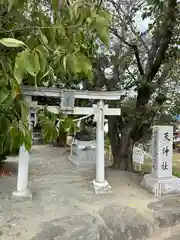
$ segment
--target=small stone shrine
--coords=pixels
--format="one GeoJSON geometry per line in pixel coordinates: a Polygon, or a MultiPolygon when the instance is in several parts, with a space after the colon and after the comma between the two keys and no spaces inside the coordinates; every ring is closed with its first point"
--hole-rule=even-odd
{"type": "Polygon", "coordinates": [[[96,166],[96,140],[93,140],[88,132],[83,131],[76,133],[75,137],[72,142],[71,147],[71,153],[69,157],[69,160],[80,169],[90,169],[96,166]]]}
{"type": "Polygon", "coordinates": [[[156,196],[171,195],[180,194],[180,178],[176,177],[172,175],[172,171],[173,149],[173,127],[171,126],[154,126],[153,129],[152,145],[153,153],[152,169],[152,173],[150,174],[145,175],[141,184],[146,189],[151,192],[156,196]]]}
{"type": "Polygon", "coordinates": [[[74,139],[74,140],[71,147],[72,148],[71,153],[70,157],[69,155],[69,160],[80,169],[88,169],[96,166],[96,142],[95,140],[91,141],[81,141],[74,139]]]}

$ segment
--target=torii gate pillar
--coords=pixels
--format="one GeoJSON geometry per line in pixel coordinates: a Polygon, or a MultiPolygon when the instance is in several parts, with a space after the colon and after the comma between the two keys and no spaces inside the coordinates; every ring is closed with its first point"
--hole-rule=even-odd
{"type": "Polygon", "coordinates": [[[102,100],[100,100],[98,104],[98,109],[99,109],[96,116],[97,116],[96,123],[96,178],[93,182],[93,187],[96,194],[108,193],[111,192],[111,187],[107,181],[105,179],[105,169],[104,150],[104,104],[102,100]]]}
{"type": "MultiPolygon", "coordinates": [[[[90,114],[95,115],[96,119],[96,170],[96,179],[92,182],[95,193],[96,194],[102,194],[111,192],[111,187],[107,181],[105,179],[105,170],[104,149],[104,116],[107,115],[120,115],[120,109],[118,108],[108,108],[108,105],[104,105],[104,101],[103,100],[99,100],[97,105],[93,105],[93,107],[74,107],[73,114],[76,115],[86,115],[90,114]]],[[[96,97],[100,99],[100,96],[96,97]]]]}
{"type": "MultiPolygon", "coordinates": [[[[18,168],[17,185],[17,190],[12,193],[12,198],[15,199],[24,200],[26,199],[31,200],[32,198],[32,194],[30,190],[29,188],[28,190],[28,172],[30,156],[29,152],[26,150],[24,145],[22,145],[21,147],[20,145],[19,154],[18,168]]],[[[29,103],[31,103],[31,97],[27,96],[25,100],[29,103]]],[[[29,125],[30,123],[30,115],[29,117],[29,125]]]]}

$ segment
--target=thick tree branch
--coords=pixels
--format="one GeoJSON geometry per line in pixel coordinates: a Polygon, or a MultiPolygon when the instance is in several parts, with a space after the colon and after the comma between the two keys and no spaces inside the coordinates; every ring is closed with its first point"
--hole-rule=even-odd
{"type": "Polygon", "coordinates": [[[139,71],[142,77],[143,75],[144,77],[144,72],[141,62],[138,49],[137,45],[132,45],[132,48],[134,52],[136,58],[139,71]]]}
{"type": "Polygon", "coordinates": [[[142,77],[143,75],[144,77],[144,72],[141,62],[138,49],[137,45],[133,44],[132,44],[127,41],[122,37],[118,34],[117,30],[110,27],[109,28],[110,30],[112,34],[113,34],[126,45],[132,49],[135,55],[139,71],[142,77]]]}
{"type": "Polygon", "coordinates": [[[165,56],[171,40],[176,20],[176,15],[177,13],[176,8],[177,4],[177,0],[168,0],[168,4],[166,10],[164,14],[164,19],[162,23],[159,27],[154,39],[153,43],[151,47],[149,56],[146,69],[146,81],[151,82],[155,76],[164,60],[165,56]]]}
{"type": "Polygon", "coordinates": [[[151,83],[161,66],[163,62],[171,40],[176,19],[176,10],[177,0],[168,0],[168,3],[167,8],[164,14],[164,19],[160,27],[160,28],[155,37],[156,40],[152,46],[151,49],[147,64],[147,66],[144,78],[145,80],[144,85],[141,85],[139,89],[138,90],[137,103],[136,105],[140,112],[142,108],[142,107],[146,105],[148,102],[151,95],[153,91],[152,86],[148,84],[151,83]],[[153,50],[157,48],[158,47],[156,46],[159,45],[157,51],[153,50]],[[151,54],[154,52],[154,55],[151,54]]]}
{"type": "Polygon", "coordinates": [[[165,80],[169,73],[172,69],[174,64],[175,64],[176,61],[172,59],[169,61],[170,62],[164,64],[162,73],[160,77],[158,79],[157,84],[159,85],[163,84],[164,80],[165,80]]]}

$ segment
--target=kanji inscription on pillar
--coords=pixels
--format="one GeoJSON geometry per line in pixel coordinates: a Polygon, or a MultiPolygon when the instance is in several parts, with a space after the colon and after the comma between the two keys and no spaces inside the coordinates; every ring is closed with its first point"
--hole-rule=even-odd
{"type": "Polygon", "coordinates": [[[172,153],[173,145],[173,127],[171,126],[154,126],[153,134],[154,133],[155,134],[153,140],[154,144],[153,145],[154,149],[153,160],[153,172],[157,178],[165,178],[172,177],[172,161],[173,151],[172,153]]]}

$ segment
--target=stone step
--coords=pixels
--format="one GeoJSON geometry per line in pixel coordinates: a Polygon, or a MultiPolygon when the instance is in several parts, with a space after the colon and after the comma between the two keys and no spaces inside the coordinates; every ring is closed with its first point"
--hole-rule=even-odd
{"type": "Polygon", "coordinates": [[[33,136],[36,137],[42,137],[42,133],[40,132],[33,132],[33,136]]]}
{"type": "Polygon", "coordinates": [[[33,137],[33,144],[35,145],[44,144],[44,142],[43,138],[33,137]]]}
{"type": "MultiPolygon", "coordinates": [[[[95,167],[96,165],[96,160],[89,161],[83,160],[85,161],[81,160],[75,159],[71,156],[68,157],[68,158],[70,162],[71,162],[77,167],[81,170],[90,169],[95,167]]],[[[109,160],[107,158],[105,161],[105,167],[108,167],[110,164],[109,160]]]]}

